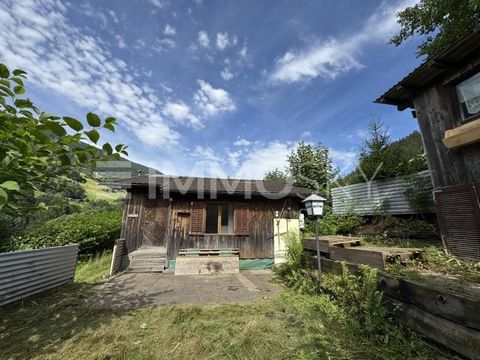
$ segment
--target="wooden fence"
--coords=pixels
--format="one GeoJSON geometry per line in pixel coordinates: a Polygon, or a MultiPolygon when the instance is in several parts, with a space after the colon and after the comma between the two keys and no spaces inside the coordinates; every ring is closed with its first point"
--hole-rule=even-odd
{"type": "Polygon", "coordinates": [[[29,296],[71,281],[74,276],[79,245],[77,244],[73,244],[64,246],[4,253],[0,253],[0,306],[29,296]]]}

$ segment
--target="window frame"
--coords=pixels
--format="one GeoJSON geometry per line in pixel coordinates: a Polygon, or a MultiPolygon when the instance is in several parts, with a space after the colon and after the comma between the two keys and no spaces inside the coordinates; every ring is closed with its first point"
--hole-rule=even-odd
{"type": "Polygon", "coordinates": [[[235,223],[234,217],[235,211],[235,207],[233,203],[225,202],[211,202],[206,204],[205,211],[205,235],[235,235],[235,231],[234,227],[235,223]],[[215,206],[217,209],[217,213],[216,232],[208,232],[208,225],[207,221],[208,217],[208,210],[209,206],[215,206]],[[228,227],[231,229],[230,232],[222,232],[222,206],[227,206],[229,210],[228,212],[227,219],[231,220],[232,223],[229,222],[228,227]],[[230,217],[231,214],[231,219],[230,217]]]}
{"type": "Polygon", "coordinates": [[[460,115],[461,116],[460,123],[463,124],[480,119],[480,113],[479,113],[466,117],[463,109],[458,87],[464,82],[476,76],[480,76],[480,69],[474,69],[476,70],[470,72],[466,74],[460,79],[453,84],[452,83],[453,86],[456,98],[456,104],[458,107],[460,115]]]}

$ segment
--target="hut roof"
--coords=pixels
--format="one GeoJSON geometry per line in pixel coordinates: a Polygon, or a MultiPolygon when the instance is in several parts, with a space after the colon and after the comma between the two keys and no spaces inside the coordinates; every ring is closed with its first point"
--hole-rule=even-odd
{"type": "Polygon", "coordinates": [[[134,177],[117,181],[116,184],[126,188],[136,188],[147,187],[151,184],[162,189],[175,193],[192,194],[201,192],[205,194],[215,192],[218,194],[241,195],[248,193],[255,195],[281,194],[285,197],[296,197],[303,198],[315,192],[314,190],[306,188],[294,186],[289,183],[279,181],[263,180],[228,179],[178,176],[153,175],[134,177]]]}
{"type": "Polygon", "coordinates": [[[468,61],[476,56],[480,56],[480,26],[465,35],[452,45],[444,49],[436,55],[428,59],[422,64],[382,95],[374,102],[379,103],[393,105],[397,106],[399,110],[403,110],[409,107],[413,108],[412,101],[416,93],[430,84],[441,75],[446,75],[453,72],[459,68],[468,66],[468,61]]]}

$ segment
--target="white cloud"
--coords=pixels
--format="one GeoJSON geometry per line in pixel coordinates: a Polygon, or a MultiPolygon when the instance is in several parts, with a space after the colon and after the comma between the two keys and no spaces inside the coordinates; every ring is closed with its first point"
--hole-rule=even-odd
{"type": "Polygon", "coordinates": [[[122,35],[116,34],[115,37],[116,43],[117,41],[117,46],[122,49],[125,48],[127,48],[127,45],[122,35]]]}
{"type": "Polygon", "coordinates": [[[243,46],[241,50],[239,52],[240,56],[244,59],[247,57],[247,53],[248,49],[247,46],[243,46]]]}
{"type": "Polygon", "coordinates": [[[164,0],[149,0],[150,3],[154,6],[158,8],[162,8],[166,5],[166,1],[164,0]]]}
{"type": "Polygon", "coordinates": [[[210,42],[210,40],[207,33],[204,31],[200,31],[198,34],[197,40],[199,44],[203,47],[208,47],[210,42]]]}
{"type": "Polygon", "coordinates": [[[231,80],[234,76],[230,69],[226,67],[225,69],[221,71],[221,76],[223,79],[227,81],[231,80]]]}
{"type": "Polygon", "coordinates": [[[135,124],[133,127],[135,134],[140,138],[143,143],[156,147],[161,146],[176,145],[180,139],[180,134],[169,127],[160,117],[157,116],[139,124],[135,124]]]}
{"type": "Polygon", "coordinates": [[[196,176],[203,176],[223,178],[227,178],[227,173],[225,170],[225,162],[222,158],[218,156],[218,152],[212,147],[208,147],[197,146],[192,153],[193,157],[197,159],[194,169],[196,176]]]}
{"type": "Polygon", "coordinates": [[[247,152],[236,172],[236,177],[242,178],[259,179],[263,179],[265,174],[269,171],[273,170],[276,168],[283,169],[285,166],[287,157],[296,146],[295,144],[276,141],[274,141],[267,144],[259,146],[247,152]]]}
{"type": "Polygon", "coordinates": [[[173,48],[177,45],[176,44],[174,40],[167,38],[163,38],[165,39],[156,39],[151,47],[151,49],[159,53],[173,48]]]}
{"type": "Polygon", "coordinates": [[[165,116],[169,116],[174,120],[179,123],[192,125],[193,127],[200,128],[204,126],[198,117],[192,114],[190,108],[184,102],[181,101],[177,102],[167,102],[162,111],[165,116]]]}
{"type": "Polygon", "coordinates": [[[229,43],[228,37],[228,33],[217,33],[216,40],[216,44],[218,48],[223,50],[229,43]]]}
{"type": "Polygon", "coordinates": [[[234,46],[237,44],[238,40],[236,36],[231,36],[226,32],[224,33],[217,33],[216,38],[216,43],[218,49],[223,50],[228,46],[234,46]]]}
{"type": "Polygon", "coordinates": [[[176,33],[176,29],[170,25],[168,24],[167,23],[164,30],[164,34],[168,36],[174,36],[176,33]]]}
{"type": "Polygon", "coordinates": [[[86,35],[72,25],[65,17],[66,8],[61,2],[53,0],[41,0],[19,1],[8,0],[0,2],[0,60],[12,68],[20,68],[29,72],[29,80],[45,91],[57,93],[81,107],[105,115],[117,117],[120,126],[135,133],[141,141],[156,146],[170,145],[179,142],[180,134],[172,129],[168,121],[162,117],[159,107],[160,101],[155,90],[134,77],[135,71],[127,66],[125,62],[113,55],[100,39],[90,35],[86,35]]]}
{"type": "Polygon", "coordinates": [[[252,144],[252,142],[248,140],[242,138],[237,140],[233,143],[233,145],[238,146],[248,146],[252,144]]]}
{"type": "Polygon", "coordinates": [[[212,116],[216,115],[221,112],[234,111],[236,107],[228,92],[226,90],[218,88],[218,89],[212,87],[209,83],[202,80],[197,80],[199,87],[194,96],[194,101],[200,109],[205,116],[212,116]]]}
{"type": "Polygon", "coordinates": [[[280,82],[291,83],[313,79],[318,77],[332,79],[342,74],[361,68],[362,64],[357,58],[362,49],[368,44],[387,40],[398,28],[396,21],[396,13],[407,6],[413,4],[412,0],[397,2],[396,7],[385,2],[369,17],[361,29],[353,34],[340,38],[331,38],[325,41],[313,44],[305,49],[288,51],[276,61],[274,70],[270,75],[271,82],[280,82]]]}
{"type": "Polygon", "coordinates": [[[356,164],[357,158],[357,153],[353,151],[349,150],[338,150],[333,148],[329,148],[329,153],[333,163],[339,169],[342,174],[344,174],[354,169],[356,164]]]}

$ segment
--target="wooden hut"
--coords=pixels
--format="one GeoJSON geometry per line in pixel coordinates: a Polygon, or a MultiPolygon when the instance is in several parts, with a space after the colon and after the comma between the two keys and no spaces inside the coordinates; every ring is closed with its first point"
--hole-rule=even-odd
{"type": "Polygon", "coordinates": [[[123,180],[121,185],[127,189],[128,194],[124,207],[122,237],[125,241],[125,245],[123,266],[136,270],[161,271],[165,260],[167,265],[173,264],[181,249],[239,249],[240,264],[255,264],[264,267],[274,262],[275,254],[275,235],[280,228],[280,220],[291,220],[295,222],[298,230],[298,217],[302,199],[313,192],[309,189],[301,188],[277,181],[218,179],[191,177],[173,177],[157,175],[153,176],[141,176],[123,180]],[[144,249],[143,258],[158,258],[156,263],[148,263],[140,256],[144,249]]]}
{"type": "Polygon", "coordinates": [[[398,110],[413,109],[412,113],[418,120],[432,178],[437,214],[444,244],[452,254],[465,258],[480,259],[480,38],[480,30],[476,29],[466,35],[457,42],[429,59],[380,97],[375,102],[397,106],[398,110]]]}

